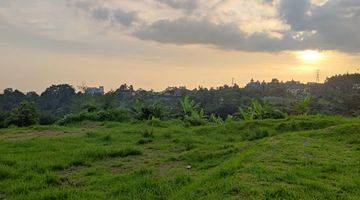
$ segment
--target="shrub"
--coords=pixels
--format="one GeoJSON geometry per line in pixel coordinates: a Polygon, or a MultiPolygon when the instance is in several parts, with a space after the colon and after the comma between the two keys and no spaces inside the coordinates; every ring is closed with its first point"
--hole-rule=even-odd
{"type": "Polygon", "coordinates": [[[206,124],[206,122],[204,112],[202,109],[198,109],[194,101],[190,100],[187,96],[181,101],[181,105],[183,110],[183,118],[186,125],[193,126],[198,126],[206,124]]]}
{"type": "Polygon", "coordinates": [[[23,127],[30,126],[36,124],[38,121],[38,115],[35,107],[34,104],[30,103],[26,101],[24,101],[20,103],[18,107],[14,108],[11,112],[9,117],[7,118],[6,123],[9,124],[18,125],[16,126],[23,127]]]}
{"type": "Polygon", "coordinates": [[[284,113],[277,109],[273,106],[269,104],[262,105],[259,101],[253,99],[251,107],[244,109],[240,107],[239,109],[240,117],[245,120],[248,121],[254,120],[256,119],[260,120],[265,119],[282,119],[286,117],[286,116],[284,113]]]}
{"type": "Polygon", "coordinates": [[[152,119],[147,122],[148,125],[154,127],[166,127],[166,124],[161,120],[157,118],[153,117],[152,119]]]}
{"type": "Polygon", "coordinates": [[[59,125],[63,125],[77,123],[84,121],[101,121],[99,122],[107,121],[111,121],[122,122],[129,121],[133,118],[132,117],[128,110],[120,109],[115,109],[113,110],[102,110],[95,112],[84,112],[77,114],[70,114],[65,116],[60,120],[58,122],[59,125]]]}
{"type": "Polygon", "coordinates": [[[270,133],[269,129],[265,128],[260,128],[253,130],[249,130],[245,131],[242,137],[243,137],[243,139],[251,141],[261,139],[269,136],[270,134],[270,133]]]}
{"type": "Polygon", "coordinates": [[[57,119],[54,115],[49,112],[41,112],[39,116],[39,124],[42,125],[49,125],[54,124],[57,120],[57,119]]]}
{"type": "Polygon", "coordinates": [[[280,110],[275,108],[271,106],[267,106],[266,105],[265,110],[263,114],[263,119],[282,119],[286,118],[286,114],[281,111],[280,110]]]}
{"type": "Polygon", "coordinates": [[[98,112],[97,113],[97,121],[112,121],[121,122],[130,121],[132,118],[132,116],[128,110],[122,109],[118,108],[120,109],[106,110],[108,111],[102,110],[98,112]]]}
{"type": "Polygon", "coordinates": [[[308,97],[306,97],[301,101],[297,103],[299,104],[296,104],[294,109],[298,115],[308,115],[310,111],[310,107],[311,99],[308,95],[308,97]]]}
{"type": "Polygon", "coordinates": [[[216,114],[211,114],[209,120],[210,123],[217,124],[223,124],[224,122],[222,118],[218,116],[214,115],[216,114]]]}
{"type": "Polygon", "coordinates": [[[230,123],[235,121],[235,119],[232,115],[228,115],[225,121],[226,123],[230,123]]]}
{"type": "Polygon", "coordinates": [[[0,128],[6,128],[6,125],[5,121],[7,117],[4,111],[3,113],[1,109],[0,111],[0,128]]]}
{"type": "Polygon", "coordinates": [[[190,126],[198,126],[205,125],[206,123],[206,122],[205,118],[201,115],[194,114],[190,116],[185,116],[184,120],[185,124],[185,125],[190,126]]]}
{"type": "Polygon", "coordinates": [[[142,131],[141,133],[143,137],[147,138],[152,137],[153,137],[154,132],[154,128],[150,126],[146,127],[142,130],[142,131]]]}
{"type": "Polygon", "coordinates": [[[93,104],[84,104],[86,105],[82,106],[82,110],[86,111],[87,112],[95,112],[99,110],[99,107],[93,104]]]}
{"type": "Polygon", "coordinates": [[[143,102],[143,101],[138,99],[136,102],[135,106],[133,108],[133,112],[137,120],[149,120],[153,118],[163,119],[165,116],[165,110],[164,106],[157,102],[151,104],[143,102]]]}

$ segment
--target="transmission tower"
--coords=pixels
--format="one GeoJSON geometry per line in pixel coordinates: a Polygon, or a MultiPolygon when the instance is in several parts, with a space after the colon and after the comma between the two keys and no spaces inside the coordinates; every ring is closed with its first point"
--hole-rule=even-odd
{"type": "Polygon", "coordinates": [[[320,69],[316,70],[316,83],[320,83],[320,70],[318,70],[320,69]]]}

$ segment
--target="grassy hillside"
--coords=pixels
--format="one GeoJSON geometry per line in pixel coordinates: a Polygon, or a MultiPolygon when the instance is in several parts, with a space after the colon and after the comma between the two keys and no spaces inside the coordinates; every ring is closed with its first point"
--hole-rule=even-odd
{"type": "Polygon", "coordinates": [[[0,199],[359,199],[360,193],[360,120],[335,117],[313,116],[315,117],[300,117],[281,120],[270,120],[246,122],[232,122],[220,125],[193,127],[185,127],[181,121],[159,121],[138,123],[85,123],[66,127],[54,126],[36,126],[28,128],[10,128],[0,130],[0,199]]]}

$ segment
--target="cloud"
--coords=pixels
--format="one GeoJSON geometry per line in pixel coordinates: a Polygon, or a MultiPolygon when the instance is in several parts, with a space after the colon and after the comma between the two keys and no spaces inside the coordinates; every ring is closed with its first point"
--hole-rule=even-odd
{"type": "Polygon", "coordinates": [[[182,9],[189,12],[193,11],[199,7],[199,0],[156,0],[156,1],[167,5],[175,9],[182,9]]]}
{"type": "MultiPolygon", "coordinates": [[[[357,0],[334,0],[322,1],[300,0],[282,0],[278,5],[278,14],[279,18],[291,27],[287,30],[275,30],[275,34],[281,35],[277,38],[273,37],[265,31],[255,32],[249,34],[243,30],[242,24],[235,21],[219,22],[212,21],[211,18],[197,18],[191,15],[172,20],[166,19],[157,21],[147,26],[142,27],[133,33],[134,36],[143,40],[152,40],[161,43],[169,43],[181,45],[196,44],[210,45],[218,48],[229,49],[244,51],[265,51],[302,50],[308,48],[324,50],[335,50],[352,53],[360,52],[360,2],[357,0]]],[[[268,4],[275,5],[275,1],[267,0],[262,1],[268,4]]],[[[160,0],[169,3],[174,3],[173,7],[178,6],[175,1],[160,0]]],[[[192,9],[198,9],[194,5],[192,9]]],[[[181,1],[184,3],[188,1],[181,1]]],[[[232,1],[228,0],[227,3],[232,1]]]]}
{"type": "Polygon", "coordinates": [[[116,24],[120,24],[126,27],[130,26],[138,20],[138,16],[137,12],[131,11],[125,11],[124,9],[116,7],[114,8],[110,8],[94,0],[89,0],[87,1],[83,0],[81,1],[70,1],[69,4],[71,6],[79,9],[86,12],[90,16],[94,19],[98,21],[110,22],[116,25],[116,24]]]}
{"type": "Polygon", "coordinates": [[[109,9],[103,7],[99,7],[91,11],[91,13],[92,17],[98,20],[102,20],[104,21],[109,20],[110,14],[110,13],[109,9]]]}
{"type": "MultiPolygon", "coordinates": [[[[77,27],[68,24],[80,11],[81,15],[78,20],[82,20],[83,14],[91,19],[89,24],[93,25],[93,21],[106,24],[97,28],[109,31],[116,31],[146,41],[154,41],[160,43],[183,45],[193,44],[210,46],[227,50],[273,52],[292,50],[314,49],[325,50],[336,50],[351,53],[360,53],[360,0],[354,0],[220,0],[124,0],[120,1],[108,0],[65,0],[73,9],[67,10],[68,14],[66,20],[61,14],[55,3],[44,2],[39,0],[37,4],[46,6],[53,5],[55,13],[50,12],[44,18],[38,10],[26,13],[21,18],[21,13],[15,15],[11,10],[5,12],[7,8],[0,7],[0,12],[3,11],[5,17],[16,19],[12,21],[21,24],[26,19],[35,18],[31,21],[47,18],[43,24],[54,26],[58,32],[68,28],[67,32],[72,33],[72,28],[77,27]],[[120,29],[115,27],[120,25],[120,29]]],[[[21,10],[21,4],[14,1],[12,10],[21,10]]],[[[90,32],[94,29],[83,29],[90,32]]],[[[36,30],[30,23],[29,27],[36,30]]],[[[38,6],[34,8],[44,8],[38,6]]],[[[44,31],[40,28],[39,32],[44,31]]]]}
{"type": "Polygon", "coordinates": [[[311,5],[310,1],[308,0],[282,0],[280,4],[280,14],[283,19],[289,24],[294,31],[303,30],[309,17],[307,14],[311,5]]]}
{"type": "Polygon", "coordinates": [[[161,20],[135,32],[134,36],[144,40],[151,40],[163,43],[169,43],[181,45],[200,44],[209,45],[225,49],[248,51],[256,51],[260,52],[267,51],[280,51],[301,48],[301,44],[295,40],[289,35],[284,35],[281,39],[269,37],[266,33],[256,33],[249,36],[244,33],[238,28],[236,24],[217,24],[204,20],[198,21],[185,18],[181,18],[173,21],[167,20],[161,20]]]}
{"type": "Polygon", "coordinates": [[[309,0],[283,0],[279,11],[284,20],[290,25],[293,31],[304,32],[314,32],[315,34],[311,35],[307,40],[316,48],[328,50],[337,50],[347,52],[360,52],[360,2],[357,0],[331,0],[327,1],[321,5],[315,5],[309,0]]]}
{"type": "Polygon", "coordinates": [[[127,12],[121,9],[117,9],[113,11],[113,20],[116,22],[118,22],[125,26],[129,26],[131,25],[138,20],[138,16],[136,12],[127,12]]]}
{"type": "Polygon", "coordinates": [[[104,7],[98,7],[90,11],[92,17],[97,20],[104,21],[110,21],[115,24],[120,24],[127,27],[131,26],[133,23],[137,21],[138,17],[136,12],[128,11],[130,12],[125,11],[120,8],[115,9],[111,9],[104,7]]]}

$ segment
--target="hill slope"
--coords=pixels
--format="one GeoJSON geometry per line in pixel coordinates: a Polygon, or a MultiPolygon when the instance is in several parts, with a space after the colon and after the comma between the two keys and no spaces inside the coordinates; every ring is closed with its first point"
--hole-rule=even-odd
{"type": "Polygon", "coordinates": [[[187,128],[179,121],[154,121],[152,127],[146,123],[129,124],[113,123],[86,123],[69,127],[46,126],[37,126],[25,129],[13,128],[0,130],[0,199],[156,199],[357,199],[360,195],[360,119],[318,116],[292,118],[284,120],[270,120],[247,122],[234,122],[221,125],[215,125],[187,128]]]}

